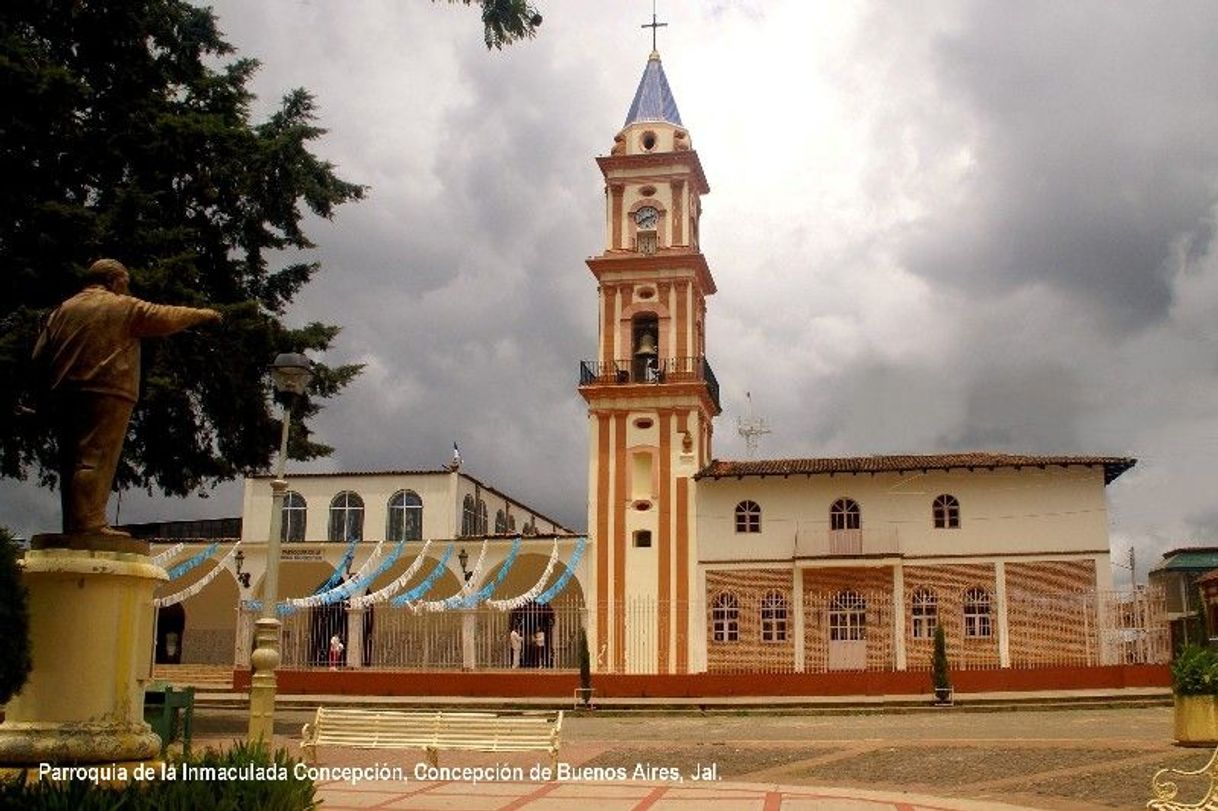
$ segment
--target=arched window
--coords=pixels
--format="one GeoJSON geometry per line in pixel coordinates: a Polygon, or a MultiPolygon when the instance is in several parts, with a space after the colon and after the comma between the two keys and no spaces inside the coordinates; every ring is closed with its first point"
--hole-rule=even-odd
{"type": "Polygon", "coordinates": [[[537,530],[534,519],[531,515],[527,522],[522,526],[522,534],[528,536],[533,536],[537,534],[537,530]]]}
{"type": "Polygon", "coordinates": [[[420,540],[422,536],[422,518],[423,510],[421,498],[414,492],[409,490],[402,490],[393,495],[388,504],[388,521],[386,539],[395,542],[403,540],[420,540]]]}
{"type": "Polygon", "coordinates": [[[505,534],[508,530],[507,514],[502,510],[497,510],[495,520],[495,534],[505,534]]]}
{"type": "Polygon", "coordinates": [[[760,533],[761,509],[758,504],[750,500],[745,500],[736,505],[735,512],[735,527],[737,533],[760,533]]]}
{"type": "Polygon", "coordinates": [[[725,592],[716,596],[712,606],[712,639],[716,642],[734,642],[739,640],[739,604],[737,598],[729,592],[725,592]]]}
{"type": "Polygon", "coordinates": [[[508,532],[515,532],[516,528],[516,521],[514,515],[508,515],[508,532]]]}
{"type": "Polygon", "coordinates": [[[476,535],[484,535],[488,534],[488,509],[484,500],[478,498],[477,505],[477,520],[476,535]]]}
{"type": "Polygon", "coordinates": [[[936,497],[932,505],[933,523],[935,528],[960,528],[960,512],[959,501],[953,496],[949,494],[944,494],[936,497]]]}
{"type": "Polygon", "coordinates": [[[345,491],[335,496],[331,503],[330,509],[329,542],[346,542],[362,539],[364,511],[364,503],[359,495],[350,491],[345,491]]]}
{"type": "Polygon", "coordinates": [[[760,604],[761,642],[783,642],[787,640],[787,622],[788,612],[786,596],[782,593],[777,591],[770,591],[764,595],[760,604]]]}
{"type": "Polygon", "coordinates": [[[294,491],[287,491],[284,496],[282,511],[281,541],[288,542],[303,542],[305,538],[307,511],[307,503],[302,495],[294,491]]]}
{"type": "Polygon", "coordinates": [[[919,588],[913,592],[911,602],[911,627],[912,637],[918,639],[932,638],[937,622],[937,596],[932,590],[925,588],[919,588]]]}
{"type": "Polygon", "coordinates": [[[830,512],[830,528],[835,531],[846,530],[856,530],[860,528],[860,507],[852,498],[840,498],[832,504],[830,512]]]}
{"type": "Polygon", "coordinates": [[[866,617],[866,601],[856,592],[847,590],[838,593],[831,599],[829,609],[829,628],[831,641],[860,641],[865,639],[866,617]]]}
{"type": "Polygon", "coordinates": [[[991,610],[991,599],[989,593],[984,588],[974,587],[965,591],[963,607],[964,617],[964,637],[981,638],[991,637],[992,633],[991,610]]]}
{"type": "Polygon", "coordinates": [[[477,518],[477,510],[475,500],[473,494],[467,494],[463,500],[463,506],[460,536],[471,536],[476,534],[477,518]]]}

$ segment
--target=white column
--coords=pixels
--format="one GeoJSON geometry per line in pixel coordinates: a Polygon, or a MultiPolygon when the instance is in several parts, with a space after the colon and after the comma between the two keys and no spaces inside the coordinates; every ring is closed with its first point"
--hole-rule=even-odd
{"type": "Polygon", "coordinates": [[[794,614],[793,620],[794,646],[794,666],[795,672],[805,672],[806,653],[804,599],[803,570],[793,563],[792,578],[792,602],[791,609],[794,614]]]}
{"type": "Polygon", "coordinates": [[[347,637],[346,665],[350,668],[362,667],[365,663],[364,648],[364,636],[363,632],[364,626],[365,608],[349,608],[346,613],[347,637]]]}
{"type": "Polygon", "coordinates": [[[903,563],[899,561],[893,567],[893,607],[894,611],[893,624],[895,663],[897,671],[903,671],[907,669],[907,660],[906,639],[904,622],[905,616],[903,563]]]}
{"type": "Polygon", "coordinates": [[[249,667],[253,638],[253,613],[241,607],[240,602],[237,609],[237,616],[235,640],[234,663],[235,667],[244,669],[249,667]]]}
{"type": "Polygon", "coordinates": [[[476,616],[472,609],[463,609],[462,614],[461,634],[462,638],[462,670],[473,670],[477,667],[475,646],[476,616]]]}
{"type": "Polygon", "coordinates": [[[997,627],[1000,661],[1000,666],[1008,669],[1011,665],[1009,643],[1009,634],[1005,572],[1005,564],[1002,560],[995,563],[996,598],[997,608],[997,627]]]}

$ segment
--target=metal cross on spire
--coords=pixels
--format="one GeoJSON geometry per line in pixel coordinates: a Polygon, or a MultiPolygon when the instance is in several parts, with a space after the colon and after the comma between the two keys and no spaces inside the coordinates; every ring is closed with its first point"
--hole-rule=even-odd
{"type": "Polygon", "coordinates": [[[667,27],[668,23],[658,23],[657,20],[655,0],[653,0],[653,21],[649,24],[643,24],[641,28],[651,28],[653,37],[653,52],[657,52],[657,43],[656,36],[658,27],[667,27]]]}

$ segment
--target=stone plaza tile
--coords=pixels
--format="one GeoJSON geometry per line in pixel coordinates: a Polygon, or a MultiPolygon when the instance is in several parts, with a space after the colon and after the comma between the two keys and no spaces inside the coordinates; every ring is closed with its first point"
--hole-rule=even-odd
{"type": "Polygon", "coordinates": [[[648,811],[713,811],[766,811],[765,797],[760,796],[747,796],[741,795],[710,798],[695,798],[676,795],[665,795],[648,807],[648,811]]]}
{"type": "Polygon", "coordinates": [[[923,811],[923,807],[906,804],[899,804],[889,801],[866,800],[840,796],[823,796],[821,797],[784,797],[781,806],[782,811],[923,811]]]}
{"type": "MultiPolygon", "coordinates": [[[[488,782],[455,782],[441,784],[428,792],[430,796],[447,796],[451,795],[501,797],[515,798],[531,793],[541,784],[533,783],[509,782],[488,782]]],[[[418,786],[433,785],[419,782],[418,786]]]]}
{"type": "Polygon", "coordinates": [[[691,787],[679,784],[559,783],[471,783],[457,782],[368,784],[353,788],[334,783],[319,787],[318,795],[333,811],[356,811],[371,807],[405,811],[562,811],[569,808],[591,811],[639,810],[646,811],[890,811],[1022,811],[1019,807],[1001,803],[836,787],[785,786],[757,783],[691,787]]]}
{"type": "Polygon", "coordinates": [[[318,795],[324,797],[326,808],[334,807],[349,808],[370,808],[398,798],[405,792],[400,790],[390,791],[376,791],[359,788],[353,789],[330,786],[319,789],[318,795]]]}
{"type": "Polygon", "coordinates": [[[377,809],[410,809],[418,811],[425,809],[429,811],[493,811],[509,804],[513,798],[500,796],[487,796],[452,794],[448,795],[440,795],[430,792],[407,797],[380,805],[377,809]]]}
{"type": "Polygon", "coordinates": [[[639,800],[625,798],[613,799],[607,798],[583,800],[568,798],[542,797],[522,807],[531,811],[568,811],[574,808],[601,811],[632,811],[639,806],[639,800]]]}
{"type": "Polygon", "coordinates": [[[565,783],[548,795],[552,797],[582,797],[631,798],[641,799],[649,795],[654,787],[646,784],[638,785],[627,783],[581,783],[565,783]]]}

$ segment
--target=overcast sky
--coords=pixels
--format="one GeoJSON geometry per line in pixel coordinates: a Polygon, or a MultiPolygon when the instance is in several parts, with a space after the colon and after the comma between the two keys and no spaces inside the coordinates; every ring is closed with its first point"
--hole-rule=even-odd
{"type": "MultiPolygon", "coordinates": [[[[714,451],[719,459],[745,456],[734,426],[748,392],[773,429],[760,454],[775,457],[971,449],[1133,455],[1140,463],[1108,489],[1114,558],[1135,545],[1142,573],[1167,547],[1218,541],[1213,465],[1218,449],[1218,93],[1218,5],[1211,3],[810,3],[805,0],[662,2],[659,47],[673,92],[713,190],[704,200],[702,246],[720,290],[708,303],[707,355],[723,387],[714,451]]],[[[646,0],[538,0],[546,19],[536,40],[488,53],[476,9],[421,0],[229,0],[213,4],[230,43],[264,64],[254,83],[262,116],[287,89],[303,85],[315,94],[326,135],[314,148],[371,193],[310,230],[323,271],[298,299],[289,317],[344,325],[327,361],[367,363],[366,372],[316,421],[320,439],[337,447],[325,470],[435,467],[446,461],[458,440],[467,470],[579,530],[586,525],[586,423],[576,386],[578,361],[596,355],[596,287],[583,259],[604,249],[602,181],[593,157],[607,152],[627,110],[651,47],[646,0]]],[[[125,495],[122,521],[239,515],[239,486],[184,502],[125,495]]],[[[54,527],[54,498],[10,482],[0,487],[0,521],[26,534],[54,527]]]]}

